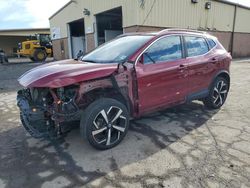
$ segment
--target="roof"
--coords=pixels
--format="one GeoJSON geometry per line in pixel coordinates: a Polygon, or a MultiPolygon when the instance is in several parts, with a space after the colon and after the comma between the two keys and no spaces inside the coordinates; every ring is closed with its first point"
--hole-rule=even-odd
{"type": "Polygon", "coordinates": [[[74,2],[76,1],[73,0],[71,0],[67,3],[57,11],[51,16],[49,17],[49,21],[50,20],[64,9],[69,5],[74,2]]]}
{"type": "Polygon", "coordinates": [[[48,30],[49,32],[50,28],[22,28],[20,29],[1,29],[0,32],[5,32],[20,31],[32,31],[37,30],[35,31],[39,30],[43,30],[42,31],[48,30]]]}
{"type": "Polygon", "coordinates": [[[0,36],[28,36],[33,35],[37,33],[46,34],[50,34],[50,29],[48,28],[24,28],[22,29],[8,29],[0,30],[0,36]]]}

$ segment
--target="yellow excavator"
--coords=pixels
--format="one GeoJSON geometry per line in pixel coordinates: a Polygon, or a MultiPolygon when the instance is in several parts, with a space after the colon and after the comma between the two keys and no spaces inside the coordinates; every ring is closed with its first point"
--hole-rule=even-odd
{"type": "Polygon", "coordinates": [[[18,43],[18,55],[23,56],[29,57],[32,61],[36,62],[40,62],[45,61],[45,60],[47,57],[51,57],[53,56],[52,43],[49,34],[37,34],[34,36],[30,36],[30,39],[27,40],[20,43],[18,43]]]}

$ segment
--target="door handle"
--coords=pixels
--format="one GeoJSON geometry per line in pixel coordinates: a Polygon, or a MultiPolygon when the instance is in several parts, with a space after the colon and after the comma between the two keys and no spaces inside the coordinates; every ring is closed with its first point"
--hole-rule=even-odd
{"type": "Polygon", "coordinates": [[[215,58],[211,58],[210,61],[211,63],[215,64],[218,60],[218,59],[214,57],[215,58]]]}
{"type": "Polygon", "coordinates": [[[183,64],[182,64],[180,65],[179,65],[178,69],[181,70],[185,69],[187,66],[183,64]]]}

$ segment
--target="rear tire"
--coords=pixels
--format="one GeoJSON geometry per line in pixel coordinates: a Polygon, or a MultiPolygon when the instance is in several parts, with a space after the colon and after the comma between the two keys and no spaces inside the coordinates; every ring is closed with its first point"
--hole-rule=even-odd
{"type": "Polygon", "coordinates": [[[128,130],[129,124],[129,114],[127,109],[125,105],[116,100],[108,98],[102,98],[95,101],[87,107],[82,115],[81,120],[80,127],[81,135],[95,148],[101,150],[109,149],[116,146],[122,141],[126,134],[128,130]]]}
{"type": "Polygon", "coordinates": [[[34,53],[34,57],[33,57],[35,61],[40,62],[45,61],[45,60],[47,57],[47,52],[46,54],[45,50],[41,49],[36,49],[34,53]]]}
{"type": "Polygon", "coordinates": [[[209,96],[204,99],[203,102],[206,107],[210,109],[218,109],[225,103],[229,89],[229,81],[226,79],[222,77],[217,77],[213,83],[211,87],[209,92],[209,96]]]}

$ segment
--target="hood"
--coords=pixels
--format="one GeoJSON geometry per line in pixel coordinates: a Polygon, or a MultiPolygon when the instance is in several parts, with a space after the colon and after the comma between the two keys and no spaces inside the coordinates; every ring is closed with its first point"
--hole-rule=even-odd
{"type": "Polygon", "coordinates": [[[18,80],[21,85],[25,87],[45,87],[56,88],[65,86],[80,82],[98,78],[104,77],[112,74],[117,68],[117,64],[101,64],[84,62],[73,60],[66,60],[62,61],[59,61],[42,65],[28,71],[19,78],[18,80]]]}

